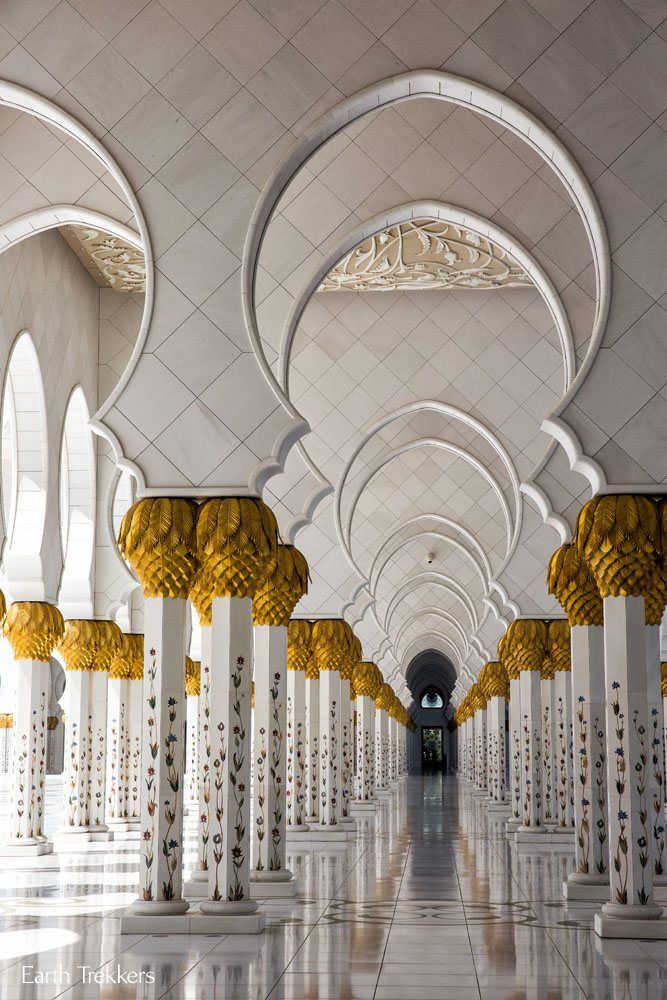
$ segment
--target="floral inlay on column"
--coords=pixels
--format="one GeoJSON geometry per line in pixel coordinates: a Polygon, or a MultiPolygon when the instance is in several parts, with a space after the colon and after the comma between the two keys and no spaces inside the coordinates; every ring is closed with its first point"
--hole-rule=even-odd
{"type": "Polygon", "coordinates": [[[54,648],[64,635],[64,622],[58,609],[52,605],[40,602],[14,602],[5,615],[4,596],[0,596],[0,613],[4,615],[3,634],[12,647],[17,675],[17,696],[14,726],[15,752],[9,823],[10,835],[9,842],[18,841],[27,846],[33,846],[40,852],[47,850],[42,826],[43,818],[46,763],[46,715],[49,695],[50,677],[49,661],[54,648]]]}
{"type": "MultiPolygon", "coordinates": [[[[663,909],[654,902],[654,863],[664,848],[659,821],[653,824],[652,755],[653,734],[649,674],[656,664],[649,662],[649,610],[658,593],[663,609],[665,589],[662,560],[665,519],[664,501],[658,504],[645,495],[598,495],[583,506],[578,519],[575,543],[579,554],[593,578],[603,602],[609,797],[609,830],[611,898],[596,919],[596,931],[604,936],[615,933],[615,921],[629,915],[635,921],[658,919],[663,909]]],[[[642,937],[640,923],[636,923],[638,937],[642,937]]],[[[660,786],[655,793],[662,799],[660,786]]]]}
{"type": "Polygon", "coordinates": [[[119,535],[120,552],[132,565],[142,584],[145,600],[145,673],[142,724],[145,737],[142,753],[142,783],[140,860],[141,898],[132,907],[135,914],[181,914],[189,908],[181,893],[183,855],[182,829],[185,750],[183,745],[185,692],[185,624],[186,604],[197,568],[197,551],[195,529],[197,507],[192,501],[179,498],[147,498],[135,502],[123,518],[119,535]]]}
{"type": "Polygon", "coordinates": [[[305,671],[312,658],[311,637],[311,625],[310,621],[291,619],[288,626],[287,658],[288,680],[288,691],[292,692],[287,705],[288,739],[288,758],[287,765],[288,783],[287,796],[289,824],[293,827],[300,827],[305,824],[306,782],[306,757],[305,722],[306,718],[305,685],[305,671]]]}

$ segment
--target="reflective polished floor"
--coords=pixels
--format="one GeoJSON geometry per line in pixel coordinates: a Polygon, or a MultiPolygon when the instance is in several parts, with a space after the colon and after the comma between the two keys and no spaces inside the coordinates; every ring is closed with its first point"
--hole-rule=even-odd
{"type": "Polygon", "coordinates": [[[594,904],[564,904],[560,885],[571,864],[571,855],[520,855],[507,845],[500,821],[490,820],[482,803],[452,775],[403,778],[372,819],[360,819],[358,841],[343,848],[325,845],[290,853],[289,864],[298,875],[299,898],[288,902],[266,902],[268,929],[261,936],[164,936],[120,937],[118,911],[135,898],[138,856],[132,845],[117,845],[104,853],[50,856],[28,862],[2,862],[0,884],[0,999],[86,1000],[94,998],[169,998],[173,1000],[265,1000],[349,1000],[555,1000],[584,997],[623,1000],[667,999],[667,943],[632,941],[601,942],[592,931],[594,904]]]}

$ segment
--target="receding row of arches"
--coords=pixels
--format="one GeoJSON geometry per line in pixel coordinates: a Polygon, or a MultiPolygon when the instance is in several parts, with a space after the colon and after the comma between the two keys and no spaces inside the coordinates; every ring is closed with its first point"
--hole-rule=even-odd
{"type": "Polygon", "coordinates": [[[9,356],[2,399],[2,455],[1,504],[4,533],[3,574],[10,596],[13,580],[24,575],[27,566],[39,560],[43,541],[49,492],[49,463],[55,455],[59,460],[58,474],[60,542],[63,567],[60,580],[60,600],[74,603],[92,600],[95,539],[95,450],[88,424],[89,408],[83,389],[78,385],[72,390],[63,421],[59,452],[48,440],[44,386],[37,350],[29,332],[23,331],[18,336],[9,356]]]}

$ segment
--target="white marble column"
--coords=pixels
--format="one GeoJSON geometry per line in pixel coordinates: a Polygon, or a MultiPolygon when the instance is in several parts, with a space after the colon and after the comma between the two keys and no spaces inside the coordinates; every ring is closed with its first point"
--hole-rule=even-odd
{"type": "MultiPolygon", "coordinates": [[[[180,597],[147,597],[145,601],[145,631],[142,729],[144,734],[141,768],[142,776],[140,861],[139,866],[139,899],[130,907],[131,915],[122,922],[122,933],[135,933],[151,924],[141,922],[143,918],[180,915],[187,911],[189,905],[182,897],[182,865],[183,861],[182,824],[184,764],[184,748],[183,743],[185,698],[184,683],[186,600],[180,597]]],[[[127,725],[127,680],[119,681],[118,703],[123,705],[123,731],[127,725]]],[[[113,696],[110,690],[110,709],[113,696]]]]}
{"type": "Polygon", "coordinates": [[[310,663],[306,670],[305,681],[305,718],[306,750],[306,822],[309,826],[317,824],[319,820],[319,764],[320,756],[319,733],[320,729],[319,716],[320,710],[319,681],[319,672],[316,664],[310,663]]]}
{"type": "Polygon", "coordinates": [[[128,830],[129,752],[129,680],[130,662],[123,659],[117,659],[112,663],[108,683],[108,750],[106,783],[107,787],[107,806],[106,817],[110,830],[124,831],[128,830]]]}
{"type": "Polygon", "coordinates": [[[388,761],[388,723],[386,711],[382,708],[377,707],[377,698],[376,701],[375,740],[375,782],[376,794],[386,794],[388,787],[387,769],[388,761]]]}
{"type": "Polygon", "coordinates": [[[470,783],[474,785],[476,781],[476,760],[475,751],[474,728],[474,715],[471,713],[466,720],[466,746],[467,768],[467,778],[470,783]]]}
{"type": "Polygon", "coordinates": [[[200,738],[199,728],[200,668],[200,663],[189,658],[186,661],[186,770],[184,804],[184,811],[189,814],[199,812],[199,782],[200,754],[199,750],[200,738]]]}
{"type": "MultiPolygon", "coordinates": [[[[89,691],[91,675],[90,669],[68,668],[67,672],[66,695],[67,699],[65,733],[65,744],[63,782],[64,797],[62,826],[56,837],[64,835],[77,836],[87,834],[90,820],[89,775],[93,751],[92,730],[92,721],[89,714],[89,691]]],[[[93,662],[91,650],[89,662],[93,662]]]]}
{"type": "Polygon", "coordinates": [[[564,893],[568,899],[589,898],[589,890],[593,887],[592,895],[609,884],[609,861],[607,801],[607,780],[604,657],[603,625],[571,625],[571,663],[572,701],[574,708],[573,728],[575,775],[574,821],[575,825],[575,871],[569,874],[564,885],[564,893]]]}
{"type": "Polygon", "coordinates": [[[198,757],[199,763],[197,777],[198,811],[197,840],[197,858],[195,866],[185,887],[185,893],[189,896],[205,896],[208,889],[208,875],[210,842],[212,745],[210,688],[211,684],[211,609],[206,601],[196,609],[200,620],[201,640],[200,691],[198,702],[198,757]]]}
{"type": "Polygon", "coordinates": [[[506,707],[506,701],[504,696],[492,695],[487,703],[488,751],[489,796],[492,802],[505,805],[507,800],[506,791],[506,727],[505,723],[506,707]]]}
{"type": "Polygon", "coordinates": [[[282,894],[295,895],[296,887],[292,873],[286,868],[287,714],[287,627],[282,625],[254,624],[254,668],[255,678],[253,812],[254,829],[251,880],[257,884],[252,889],[254,895],[274,894],[278,885],[282,894]]]}
{"type": "Polygon", "coordinates": [[[541,669],[542,750],[543,770],[542,792],[543,812],[543,823],[549,828],[557,823],[558,782],[557,761],[556,704],[554,674],[554,667],[549,657],[541,669]]]}
{"type": "MultiPolygon", "coordinates": [[[[142,744],[143,677],[143,658],[139,663],[139,672],[136,662],[128,680],[127,710],[128,730],[127,744],[128,754],[128,793],[126,799],[126,809],[129,832],[140,831],[141,816],[142,744]]],[[[143,642],[143,636],[135,636],[139,639],[143,642]]]]}
{"type": "Polygon", "coordinates": [[[390,715],[388,725],[388,731],[390,752],[389,763],[389,778],[391,782],[397,781],[398,773],[398,724],[395,716],[390,715]]]}
{"type": "Polygon", "coordinates": [[[602,936],[621,936],[628,920],[637,931],[626,936],[642,936],[640,920],[653,920],[661,915],[663,909],[655,903],[653,889],[653,866],[654,848],[650,812],[650,737],[646,670],[637,667],[647,663],[647,637],[643,596],[610,596],[604,598],[604,632],[605,684],[607,699],[607,746],[609,801],[609,835],[611,895],[601,914],[596,915],[596,932],[602,936]]]}
{"type": "Polygon", "coordinates": [[[572,833],[574,825],[573,738],[572,690],[569,669],[556,669],[554,680],[555,694],[556,748],[557,802],[556,822],[554,832],[572,833]]]}
{"type": "Polygon", "coordinates": [[[350,815],[350,809],[353,792],[353,759],[354,747],[352,705],[350,697],[351,678],[354,664],[350,662],[340,672],[340,708],[341,730],[341,780],[340,823],[354,829],[356,825],[350,815]]]}
{"type": "Polygon", "coordinates": [[[319,738],[320,756],[319,779],[319,821],[316,828],[338,827],[340,814],[342,757],[341,748],[341,679],[338,670],[321,668],[319,676],[319,738]]]}
{"type": "Polygon", "coordinates": [[[9,609],[3,622],[3,633],[12,646],[16,676],[16,705],[14,715],[14,744],[11,795],[7,837],[0,846],[0,856],[29,856],[51,853],[52,847],[43,832],[45,798],[47,713],[49,704],[51,671],[49,661],[53,648],[64,634],[64,624],[59,611],[51,605],[39,602],[15,602],[9,609]]]}
{"type": "Polygon", "coordinates": [[[306,681],[304,669],[295,669],[289,668],[287,674],[287,784],[288,832],[309,829],[306,822],[307,776],[306,764],[307,758],[306,733],[306,681]]]}
{"type": "MultiPolygon", "coordinates": [[[[654,884],[662,886],[667,884],[665,876],[665,778],[664,721],[661,687],[660,640],[660,624],[646,623],[648,726],[648,743],[650,748],[649,767],[649,785],[651,797],[651,830],[653,838],[653,864],[654,884]]],[[[655,617],[662,617],[661,613],[655,617]]]]}
{"type": "Polygon", "coordinates": [[[374,697],[357,694],[357,799],[361,802],[373,803],[375,799],[375,733],[376,711],[374,697]]]}
{"type": "Polygon", "coordinates": [[[251,689],[253,650],[252,602],[250,597],[214,597],[212,607],[210,680],[209,684],[211,751],[208,866],[208,897],[200,903],[200,912],[214,916],[236,918],[254,914],[258,905],[250,896],[250,878],[251,724],[251,689]]]}
{"type": "Polygon", "coordinates": [[[473,719],[475,748],[475,787],[478,792],[485,794],[487,790],[487,768],[486,707],[476,707],[473,719]]]}
{"type": "Polygon", "coordinates": [[[521,707],[520,676],[510,676],[509,721],[509,740],[508,744],[509,758],[509,772],[510,824],[516,831],[522,820],[522,796],[521,739],[521,707]]]}
{"type": "Polygon", "coordinates": [[[522,824],[517,832],[519,836],[528,833],[532,834],[544,832],[542,805],[542,779],[543,773],[542,744],[541,678],[539,669],[522,669],[520,676],[521,720],[521,760],[522,780],[521,784],[522,806],[522,824]]]}

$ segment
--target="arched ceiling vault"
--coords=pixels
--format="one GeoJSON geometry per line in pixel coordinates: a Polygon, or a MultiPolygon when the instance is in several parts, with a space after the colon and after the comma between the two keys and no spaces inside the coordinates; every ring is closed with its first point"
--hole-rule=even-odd
{"type": "MultiPolygon", "coordinates": [[[[384,208],[379,214],[358,209],[341,214],[331,232],[299,266],[299,277],[287,291],[276,323],[268,310],[257,317],[256,335],[273,378],[312,429],[294,450],[299,459],[273,494],[285,507],[285,521],[312,564],[313,584],[302,610],[310,615],[345,613],[369,651],[377,650],[384,670],[405,672],[411,655],[447,662],[454,686],[456,674],[474,672],[495,642],[503,621],[521,611],[512,573],[519,542],[536,530],[526,512],[524,487],[549,446],[540,424],[577,379],[577,363],[570,321],[548,261],[538,259],[509,234],[467,205],[426,199],[384,208]]],[[[246,278],[254,257],[262,268],[265,232],[269,245],[273,226],[297,219],[290,208],[313,177],[325,185],[331,157],[320,156],[317,145],[335,132],[353,144],[357,133],[342,122],[308,138],[301,161],[287,158],[282,173],[270,178],[255,215],[247,245],[246,278]],[[272,214],[280,190],[282,198],[276,214],[272,214]]],[[[542,135],[528,142],[544,156],[549,147],[552,169],[584,220],[601,288],[604,284],[606,245],[575,170],[566,170],[556,141],[542,135]]],[[[346,179],[348,191],[365,179],[352,173],[346,179]]],[[[515,135],[522,131],[519,114],[510,127],[515,135]]],[[[256,316],[246,315],[252,332],[256,316]]],[[[597,322],[605,308],[598,300],[597,322]]]]}

